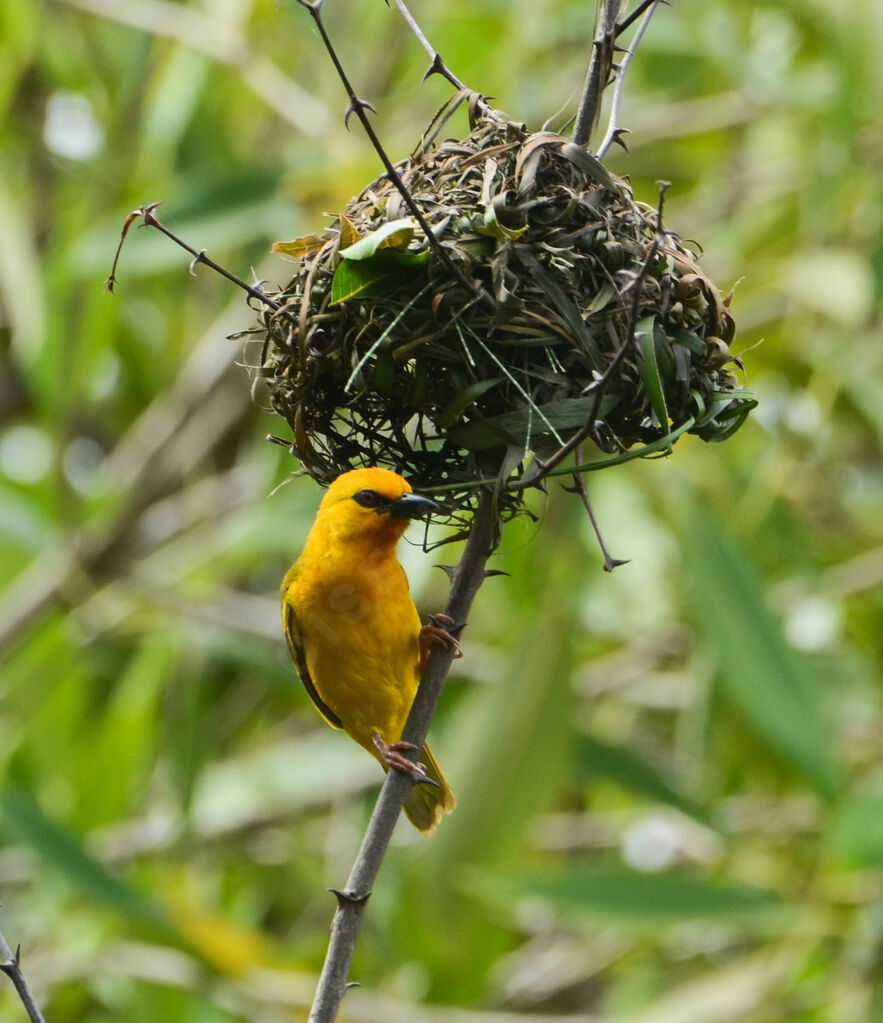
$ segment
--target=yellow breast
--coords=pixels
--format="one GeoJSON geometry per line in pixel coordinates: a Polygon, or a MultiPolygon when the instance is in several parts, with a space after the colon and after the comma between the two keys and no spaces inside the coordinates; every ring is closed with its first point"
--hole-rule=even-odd
{"type": "Polygon", "coordinates": [[[307,666],[317,692],[353,738],[374,753],[371,736],[378,732],[387,744],[399,739],[417,688],[420,620],[409,593],[406,577],[392,550],[380,551],[376,548],[342,552],[333,548],[324,555],[297,565],[287,592],[298,621],[307,666]]]}

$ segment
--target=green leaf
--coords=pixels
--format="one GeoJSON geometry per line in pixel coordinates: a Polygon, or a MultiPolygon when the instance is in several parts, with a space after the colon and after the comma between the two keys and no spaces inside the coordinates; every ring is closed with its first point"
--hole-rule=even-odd
{"type": "Polygon", "coordinates": [[[332,284],[331,304],[335,305],[341,302],[358,298],[375,297],[391,294],[399,288],[409,289],[413,279],[413,265],[420,265],[408,262],[406,253],[386,252],[362,261],[342,260],[335,272],[332,284]]]}
{"type": "Polygon", "coordinates": [[[579,766],[586,775],[611,779],[632,792],[654,801],[673,806],[689,816],[708,824],[709,816],[707,810],[680,792],[665,779],[658,768],[624,747],[607,743],[596,736],[582,735],[578,737],[576,749],[579,766]]]}
{"type": "Polygon", "coordinates": [[[657,359],[656,346],[654,334],[654,317],[650,316],[637,323],[635,335],[640,355],[638,367],[652,406],[662,430],[667,432],[669,424],[669,416],[657,359]]]}
{"type": "Polygon", "coordinates": [[[509,907],[521,899],[539,899],[560,917],[597,929],[609,926],[649,931],[694,921],[718,920],[727,924],[752,923],[782,915],[788,908],[777,894],[733,881],[696,877],[682,873],[643,873],[619,864],[586,862],[534,872],[497,876],[473,874],[470,888],[486,900],[509,907]]]}
{"type": "Polygon", "coordinates": [[[414,237],[414,225],[410,218],[401,218],[384,224],[379,228],[349,246],[340,249],[340,255],[344,260],[357,261],[369,259],[382,250],[405,251],[414,237]]]}
{"type": "Polygon", "coordinates": [[[703,400],[694,390],[691,394],[701,412],[691,432],[710,442],[720,442],[729,438],[741,427],[748,415],[758,404],[759,399],[755,392],[745,389],[729,391],[713,391],[703,400]]]}
{"type": "Polygon", "coordinates": [[[706,350],[706,345],[704,341],[695,334],[681,327],[668,328],[668,335],[673,343],[677,344],[686,348],[693,354],[700,358],[704,358],[706,350]]]}
{"type": "Polygon", "coordinates": [[[683,517],[684,574],[692,617],[705,647],[716,654],[718,662],[717,681],[724,694],[771,753],[801,776],[826,798],[834,799],[842,787],[845,772],[836,751],[833,730],[823,711],[819,687],[809,673],[807,663],[787,644],[778,622],[764,604],[762,588],[750,565],[750,554],[726,534],[710,509],[704,506],[683,517]]]}
{"type": "Polygon", "coordinates": [[[851,794],[838,805],[826,836],[826,845],[833,858],[843,867],[862,869],[883,865],[883,785],[879,780],[873,788],[851,794]]]}
{"type": "Polygon", "coordinates": [[[87,850],[74,833],[50,820],[31,796],[22,789],[8,789],[0,798],[0,807],[4,830],[20,842],[36,851],[51,866],[63,874],[82,898],[101,904],[125,917],[135,919],[149,927],[169,933],[170,925],[161,907],[110,870],[87,850]]]}

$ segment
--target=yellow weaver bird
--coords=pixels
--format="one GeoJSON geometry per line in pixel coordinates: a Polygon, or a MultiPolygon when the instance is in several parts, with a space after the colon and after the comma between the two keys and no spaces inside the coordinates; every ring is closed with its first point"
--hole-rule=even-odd
{"type": "Polygon", "coordinates": [[[443,813],[453,810],[456,798],[428,745],[424,744],[416,767],[401,751],[416,747],[400,741],[430,647],[436,643],[457,644],[439,623],[453,624],[440,616],[423,629],[409,590],[407,577],[394,551],[411,518],[424,516],[438,507],[430,499],[413,493],[409,484],[394,472],[379,468],[350,470],[336,479],[325,494],[301,555],[285,576],[281,589],[282,618],[290,652],[304,686],[323,717],[373,754],[387,770],[391,767],[413,774],[420,783],[413,786],[403,810],[420,831],[432,832],[443,813]]]}

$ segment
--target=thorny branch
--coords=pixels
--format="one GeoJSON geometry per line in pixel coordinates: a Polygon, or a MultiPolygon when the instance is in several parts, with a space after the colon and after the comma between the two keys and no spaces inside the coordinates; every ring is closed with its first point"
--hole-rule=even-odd
{"type": "Polygon", "coordinates": [[[385,150],[365,111],[374,109],[368,102],[358,97],[343,67],[325,28],[321,15],[321,8],[324,0],[298,0],[299,4],[307,10],[314,22],[349,99],[349,104],[345,116],[345,123],[353,112],[357,116],[383,164],[389,179],[399,192],[408,208],[422,230],[430,247],[452,277],[458,281],[470,295],[477,295],[477,288],[452,261],[448,253],[435,236],[432,228],[407,188],[385,150]]]}
{"type": "MultiPolygon", "coordinates": [[[[650,0],[630,45],[623,58],[615,69],[615,82],[612,97],[608,125],[606,133],[595,154],[601,160],[613,142],[623,144],[620,137],[624,130],[618,126],[619,109],[623,93],[626,73],[629,65],[660,0],[650,0]]],[[[621,26],[618,26],[618,35],[621,26]]]]}
{"type": "Polygon", "coordinates": [[[572,141],[579,146],[587,146],[594,128],[600,116],[601,98],[609,79],[612,67],[618,15],[622,0],[602,0],[598,13],[595,34],[592,45],[592,51],[572,136],[572,141]]]}
{"type": "Polygon", "coordinates": [[[607,132],[595,155],[602,159],[612,142],[619,140],[622,129],[616,127],[616,123],[626,69],[657,6],[669,0],[642,0],[632,12],[621,21],[617,21],[622,4],[621,0],[602,0],[598,16],[590,61],[573,132],[572,139],[576,144],[587,147],[593,130],[599,119],[603,92],[609,83],[611,74],[615,74],[616,84],[607,132]],[[616,40],[640,17],[641,23],[620,65],[614,63],[616,40]]]}
{"type": "MultiPolygon", "coordinates": [[[[348,974],[366,903],[371,893],[396,822],[413,781],[412,777],[391,769],[386,778],[359,851],[343,890],[336,891],[338,906],[333,920],[328,950],[308,1023],[332,1023],[348,986],[348,974]]],[[[487,560],[498,539],[499,523],[494,492],[487,488],[482,493],[461,559],[451,573],[452,584],[445,612],[456,623],[465,623],[474,598],[486,576],[487,560]]],[[[424,742],[452,661],[453,650],[437,645],[432,650],[402,736],[403,741],[413,743],[419,751],[424,742]]]]}
{"type": "Polygon", "coordinates": [[[634,11],[617,24],[615,34],[617,38],[626,30],[651,7],[655,7],[659,3],[668,3],[668,0],[642,0],[635,9],[634,11]]]}
{"type": "Polygon", "coordinates": [[[17,947],[14,954],[0,931],[0,969],[11,981],[27,1013],[31,1023],[45,1023],[45,1019],[40,1010],[30,990],[21,968],[20,947],[17,947]]]}
{"type": "Polygon", "coordinates": [[[260,302],[274,311],[279,312],[296,324],[294,317],[277,302],[261,290],[259,286],[249,284],[209,257],[204,249],[198,250],[194,248],[168,228],[156,217],[155,211],[161,203],[155,202],[140,207],[129,214],[124,222],[110,273],[105,283],[105,290],[112,293],[117,282],[116,271],[122,248],[132,223],[139,217],[143,219],[143,226],[149,226],[157,229],[194,257],[190,267],[192,274],[196,265],[201,262],[246,292],[251,298],[260,302]]]}
{"type": "Polygon", "coordinates": [[[465,86],[453,72],[449,69],[439,53],[431,45],[417,22],[403,0],[393,0],[393,1],[420,44],[430,57],[431,64],[425,75],[423,80],[433,74],[439,74],[447,80],[456,90],[466,90],[465,86]]]}

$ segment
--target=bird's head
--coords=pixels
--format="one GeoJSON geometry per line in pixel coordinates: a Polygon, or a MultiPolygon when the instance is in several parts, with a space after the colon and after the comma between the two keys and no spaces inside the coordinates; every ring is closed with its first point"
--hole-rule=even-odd
{"type": "Polygon", "coordinates": [[[410,519],[422,517],[437,509],[436,503],[428,498],[413,493],[410,484],[403,478],[390,470],[379,468],[367,468],[348,471],[337,478],[330,486],[321,503],[317,519],[338,538],[364,538],[372,542],[397,541],[406,529],[410,519]]]}

